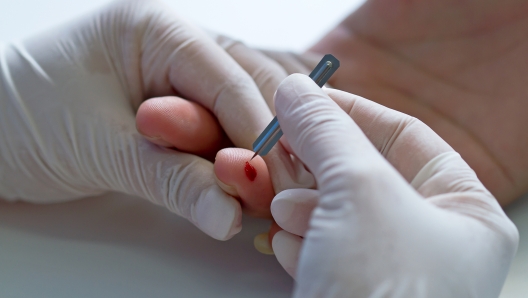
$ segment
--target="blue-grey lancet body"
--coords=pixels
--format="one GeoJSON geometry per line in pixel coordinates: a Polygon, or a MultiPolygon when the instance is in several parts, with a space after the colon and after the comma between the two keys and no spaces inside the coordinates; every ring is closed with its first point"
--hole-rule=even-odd
{"type": "MultiPolygon", "coordinates": [[[[270,123],[259,136],[253,144],[253,150],[255,153],[252,158],[253,159],[256,155],[265,156],[279,140],[283,134],[276,116],[270,123]]],[[[331,54],[326,54],[314,69],[309,76],[319,87],[322,87],[339,67],[340,65],[339,61],[331,54]]]]}

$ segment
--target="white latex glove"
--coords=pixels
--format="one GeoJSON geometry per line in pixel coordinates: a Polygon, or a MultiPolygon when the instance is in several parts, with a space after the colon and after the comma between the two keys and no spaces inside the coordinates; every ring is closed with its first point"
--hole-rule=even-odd
{"type": "Polygon", "coordinates": [[[274,95],[280,83],[289,75],[295,73],[299,73],[308,75],[324,56],[310,53],[302,54],[298,54],[293,52],[266,50],[250,48],[241,42],[215,32],[208,31],[208,34],[250,75],[254,80],[272,112],[275,113],[274,99],[274,95]]]}
{"type": "Polygon", "coordinates": [[[345,92],[330,89],[321,90],[305,75],[292,75],[281,84],[276,95],[277,115],[286,139],[297,157],[301,159],[316,179],[317,190],[299,189],[286,190],[278,194],[272,203],[272,214],[279,225],[286,231],[277,232],[272,243],[277,259],[297,279],[294,297],[498,297],[518,244],[518,231],[504,213],[495,199],[478,180],[474,172],[455,151],[428,127],[414,118],[345,92]]]}
{"type": "MultiPolygon", "coordinates": [[[[38,203],[58,202],[97,194],[108,191],[118,191],[140,196],[160,205],[188,219],[205,232],[216,239],[229,239],[241,229],[241,205],[216,185],[211,163],[197,156],[159,147],[148,142],[135,130],[135,112],[144,99],[156,96],[178,95],[198,103],[213,113],[235,145],[248,148],[271,119],[272,115],[253,80],[229,55],[201,30],[188,24],[158,1],[119,1],[89,16],[22,42],[0,47],[0,197],[9,200],[20,200],[38,203]]],[[[280,159],[288,154],[275,152],[270,155],[280,167],[280,159]]],[[[287,185],[303,185],[292,182],[287,185]]]]}

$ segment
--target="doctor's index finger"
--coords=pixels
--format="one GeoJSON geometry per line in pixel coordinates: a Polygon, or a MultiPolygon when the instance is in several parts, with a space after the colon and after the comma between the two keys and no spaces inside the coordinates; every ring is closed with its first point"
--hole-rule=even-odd
{"type": "Polygon", "coordinates": [[[292,75],[283,82],[277,92],[276,99],[277,115],[283,131],[294,151],[316,176],[325,177],[331,173],[336,174],[340,171],[344,173],[361,173],[379,170],[386,172],[390,168],[381,157],[380,152],[409,182],[430,159],[442,152],[452,150],[448,145],[426,126],[415,119],[348,93],[334,90],[322,91],[308,77],[301,75],[292,75]],[[328,92],[334,100],[329,99],[328,92]]]}
{"type": "Polygon", "coordinates": [[[253,79],[239,64],[202,30],[186,22],[179,17],[171,13],[163,12],[150,27],[145,38],[142,61],[144,82],[146,87],[145,94],[158,96],[168,92],[175,92],[183,98],[197,102],[215,114],[224,130],[232,141],[238,146],[245,148],[250,148],[253,141],[272,118],[272,114],[253,79]]]}

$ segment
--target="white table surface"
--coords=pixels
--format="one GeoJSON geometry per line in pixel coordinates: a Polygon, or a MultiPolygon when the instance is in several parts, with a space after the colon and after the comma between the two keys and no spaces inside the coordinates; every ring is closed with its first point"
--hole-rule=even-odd
{"type": "MultiPolygon", "coordinates": [[[[71,297],[289,297],[294,283],[272,256],[261,255],[253,249],[253,236],[266,230],[269,222],[245,217],[243,231],[228,242],[219,242],[205,236],[192,225],[161,208],[139,199],[118,194],[109,195],[56,205],[12,204],[0,201],[0,298],[71,297]]],[[[315,41],[362,1],[358,0],[278,0],[258,1],[236,0],[173,0],[168,2],[179,14],[204,26],[234,37],[254,46],[301,51],[315,41]]],[[[82,14],[109,1],[106,0],[47,0],[0,0],[0,42],[12,41],[34,34],[82,14]]],[[[519,228],[521,239],[519,250],[501,295],[502,298],[526,297],[528,292],[528,196],[506,209],[508,214],[519,228]]]]}
{"type": "Polygon", "coordinates": [[[242,232],[227,242],[217,241],[207,236],[185,220],[143,200],[118,194],[113,194],[64,204],[47,205],[15,204],[0,202],[0,297],[13,298],[48,297],[59,298],[74,297],[78,298],[99,297],[150,297],[289,297],[294,282],[282,269],[273,256],[262,255],[253,248],[253,236],[266,230],[270,224],[266,221],[245,218],[242,232]]]}

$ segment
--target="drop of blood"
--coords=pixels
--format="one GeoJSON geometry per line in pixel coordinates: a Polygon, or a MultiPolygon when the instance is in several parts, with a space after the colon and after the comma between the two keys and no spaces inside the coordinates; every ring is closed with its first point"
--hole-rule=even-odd
{"type": "Polygon", "coordinates": [[[255,168],[248,162],[246,162],[245,165],[245,172],[246,176],[250,181],[254,181],[257,175],[257,172],[255,168]]]}

